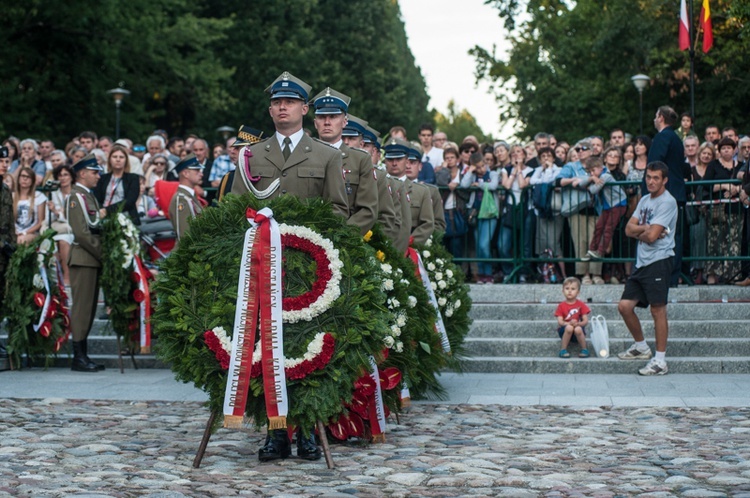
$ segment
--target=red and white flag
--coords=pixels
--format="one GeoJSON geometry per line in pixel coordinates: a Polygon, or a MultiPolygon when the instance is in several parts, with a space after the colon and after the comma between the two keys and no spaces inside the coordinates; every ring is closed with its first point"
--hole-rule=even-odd
{"type": "Polygon", "coordinates": [[[690,46],[689,23],[689,19],[687,11],[686,0],[681,0],[680,9],[679,37],[679,50],[687,50],[690,46]]]}
{"type": "Polygon", "coordinates": [[[713,36],[711,14],[709,0],[703,0],[700,16],[700,25],[703,32],[703,43],[702,48],[704,53],[706,53],[713,47],[713,36]]]}

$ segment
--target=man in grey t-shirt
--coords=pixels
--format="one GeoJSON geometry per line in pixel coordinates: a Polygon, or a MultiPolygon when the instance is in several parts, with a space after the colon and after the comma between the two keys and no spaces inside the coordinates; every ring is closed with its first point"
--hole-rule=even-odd
{"type": "Polygon", "coordinates": [[[645,175],[647,189],[649,193],[641,199],[625,230],[626,236],[638,239],[636,269],[626,283],[618,308],[623,319],[635,342],[630,348],[617,356],[621,359],[626,360],[649,359],[653,355],[645,340],[639,318],[635,313],[635,307],[650,307],[655,326],[656,352],[655,357],[643,368],[638,371],[642,375],[665,375],[668,370],[665,358],[668,333],[668,325],[666,308],[670,283],[675,242],[674,237],[678,215],[677,201],[666,189],[669,171],[667,165],[659,160],[648,164],[645,175]]]}

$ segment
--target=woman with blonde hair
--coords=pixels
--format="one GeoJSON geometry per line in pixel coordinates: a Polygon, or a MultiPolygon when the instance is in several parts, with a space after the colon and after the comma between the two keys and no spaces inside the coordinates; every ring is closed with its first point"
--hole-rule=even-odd
{"type": "Polygon", "coordinates": [[[30,168],[25,166],[20,168],[18,175],[14,193],[13,204],[16,221],[16,231],[18,244],[25,244],[33,240],[39,236],[45,217],[46,197],[41,193],[36,191],[36,173],[30,168]]]}

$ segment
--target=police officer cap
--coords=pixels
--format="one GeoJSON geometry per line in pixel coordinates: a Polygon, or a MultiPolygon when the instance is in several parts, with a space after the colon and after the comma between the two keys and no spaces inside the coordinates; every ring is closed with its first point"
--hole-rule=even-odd
{"type": "Polygon", "coordinates": [[[95,154],[89,153],[84,157],[77,162],[72,166],[73,170],[77,173],[85,169],[97,171],[101,172],[104,170],[98,164],[95,154]]]}
{"type": "Polygon", "coordinates": [[[398,138],[391,138],[385,145],[385,159],[396,159],[400,158],[407,157],[412,147],[410,143],[402,139],[398,138]]]}
{"type": "Polygon", "coordinates": [[[411,143],[410,149],[407,155],[409,160],[415,160],[421,162],[423,155],[423,150],[420,144],[411,143]]]}
{"type": "Polygon", "coordinates": [[[315,115],[346,114],[351,101],[350,97],[328,87],[323,91],[321,92],[313,98],[313,104],[315,108],[315,115]]]}
{"type": "Polygon", "coordinates": [[[368,126],[365,127],[365,132],[363,136],[363,141],[367,144],[372,144],[378,148],[382,147],[379,141],[380,133],[376,130],[368,126]]]}
{"type": "Polygon", "coordinates": [[[9,157],[9,151],[8,147],[4,146],[0,146],[0,158],[5,158],[9,157]]]}
{"type": "Polygon", "coordinates": [[[239,147],[252,145],[259,142],[263,137],[263,132],[250,127],[245,125],[241,125],[238,132],[237,138],[231,147],[239,147]]]}
{"type": "Polygon", "coordinates": [[[364,134],[368,123],[364,120],[350,114],[348,116],[348,121],[347,125],[343,129],[342,136],[347,137],[356,137],[364,134]]]}
{"type": "Polygon", "coordinates": [[[312,87],[285,70],[265,91],[271,94],[271,99],[284,98],[299,99],[306,103],[309,97],[309,93],[312,87]]]}
{"type": "Polygon", "coordinates": [[[201,170],[204,168],[199,162],[194,154],[190,153],[178,162],[175,166],[174,171],[177,173],[179,173],[186,169],[201,170]]]}

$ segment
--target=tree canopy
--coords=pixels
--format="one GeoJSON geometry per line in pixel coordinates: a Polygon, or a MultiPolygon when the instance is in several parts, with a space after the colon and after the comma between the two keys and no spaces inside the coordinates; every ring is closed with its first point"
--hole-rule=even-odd
{"type": "Polygon", "coordinates": [[[235,0],[107,0],[63,3],[51,0],[0,1],[5,16],[0,21],[0,77],[4,83],[0,87],[0,135],[48,137],[62,141],[88,129],[111,136],[115,127],[115,105],[107,90],[121,85],[132,93],[122,102],[121,135],[142,139],[155,128],[165,128],[170,134],[198,133],[210,139],[218,126],[244,124],[269,131],[272,127],[265,88],[285,69],[312,85],[314,94],[328,85],[352,97],[351,112],[369,121],[378,130],[398,123],[412,129],[430,118],[425,82],[408,47],[398,4],[391,0],[280,0],[266,3],[235,0]]]}
{"type": "MultiPolygon", "coordinates": [[[[471,51],[476,60],[476,77],[492,82],[501,110],[501,120],[514,119],[522,125],[518,138],[527,138],[539,131],[554,133],[559,137],[571,140],[594,134],[607,134],[612,128],[620,127],[634,134],[639,132],[639,95],[630,78],[635,74],[644,73],[650,77],[650,83],[643,93],[644,132],[652,133],[651,118],[657,106],[669,104],[679,112],[690,112],[689,54],[678,50],[678,32],[679,2],[674,0],[579,0],[575,2],[562,0],[486,0],[494,5],[510,30],[512,47],[506,59],[497,58],[493,50],[477,46],[471,51]]],[[[750,59],[743,56],[750,48],[750,37],[746,36],[749,0],[711,0],[715,47],[704,55],[698,39],[695,61],[695,116],[697,129],[710,123],[747,130],[750,124],[745,104],[750,96],[750,87],[747,82],[750,59]]],[[[694,1],[696,33],[701,1],[694,1]]]]}
{"type": "Polygon", "coordinates": [[[450,100],[448,104],[447,115],[435,111],[434,118],[436,129],[446,133],[450,140],[460,144],[462,139],[467,136],[472,135],[476,137],[482,143],[492,141],[492,137],[486,136],[476,121],[475,117],[465,109],[457,109],[454,101],[450,100]]]}

